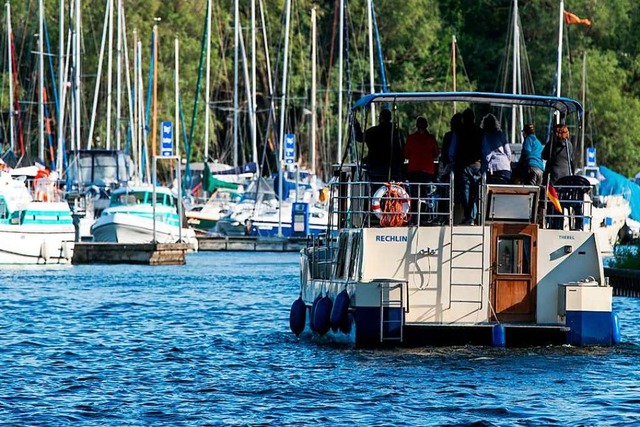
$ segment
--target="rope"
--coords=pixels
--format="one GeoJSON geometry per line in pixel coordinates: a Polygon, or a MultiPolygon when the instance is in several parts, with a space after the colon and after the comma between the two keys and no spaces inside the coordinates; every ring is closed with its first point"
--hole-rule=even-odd
{"type": "Polygon", "coordinates": [[[382,214],[380,220],[380,225],[384,227],[396,227],[401,226],[410,220],[410,215],[407,211],[405,213],[404,204],[409,203],[409,199],[405,195],[406,193],[402,187],[392,183],[383,184],[387,187],[387,191],[382,201],[382,214]]]}

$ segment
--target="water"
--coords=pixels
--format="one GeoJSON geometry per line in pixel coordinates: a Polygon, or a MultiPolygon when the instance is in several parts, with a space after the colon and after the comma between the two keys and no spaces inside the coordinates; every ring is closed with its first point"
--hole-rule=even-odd
{"type": "Polygon", "coordinates": [[[298,294],[298,254],[204,253],[190,255],[186,266],[156,267],[128,266],[32,267],[0,270],[0,423],[4,425],[54,426],[67,425],[105,426],[148,425],[192,426],[213,425],[506,425],[640,425],[640,340],[639,299],[614,298],[622,323],[623,344],[614,348],[574,348],[565,346],[522,349],[496,349],[485,347],[428,348],[378,351],[362,350],[305,336],[297,340],[288,329],[288,309],[298,294]]]}

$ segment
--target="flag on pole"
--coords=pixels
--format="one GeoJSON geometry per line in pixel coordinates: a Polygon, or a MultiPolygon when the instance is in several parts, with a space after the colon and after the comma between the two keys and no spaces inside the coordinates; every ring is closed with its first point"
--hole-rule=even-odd
{"type": "Polygon", "coordinates": [[[572,24],[582,24],[587,26],[591,26],[591,21],[588,19],[583,19],[570,12],[564,11],[564,19],[565,23],[569,25],[572,24]]]}
{"type": "Polygon", "coordinates": [[[553,205],[558,213],[562,213],[562,208],[560,203],[558,194],[555,188],[550,184],[548,184],[547,189],[547,197],[549,200],[553,205]]]}

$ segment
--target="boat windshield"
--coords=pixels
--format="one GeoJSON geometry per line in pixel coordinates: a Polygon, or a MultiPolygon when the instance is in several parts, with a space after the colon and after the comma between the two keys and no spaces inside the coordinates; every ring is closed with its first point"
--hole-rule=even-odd
{"type": "MultiPolygon", "coordinates": [[[[112,195],[111,206],[122,206],[144,204],[152,204],[152,192],[146,191],[132,191],[130,192],[119,192],[112,195]]],[[[175,202],[173,197],[162,193],[156,193],[156,200],[158,204],[169,206],[175,206],[175,202]]]]}

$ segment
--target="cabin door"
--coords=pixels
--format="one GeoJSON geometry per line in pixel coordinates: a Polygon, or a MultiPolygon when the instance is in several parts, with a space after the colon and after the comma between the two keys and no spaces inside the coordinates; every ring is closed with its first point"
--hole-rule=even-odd
{"type": "Polygon", "coordinates": [[[493,309],[490,313],[490,318],[494,320],[516,322],[534,322],[536,317],[536,279],[537,261],[536,257],[537,237],[538,224],[492,224],[490,298],[493,309]]]}

